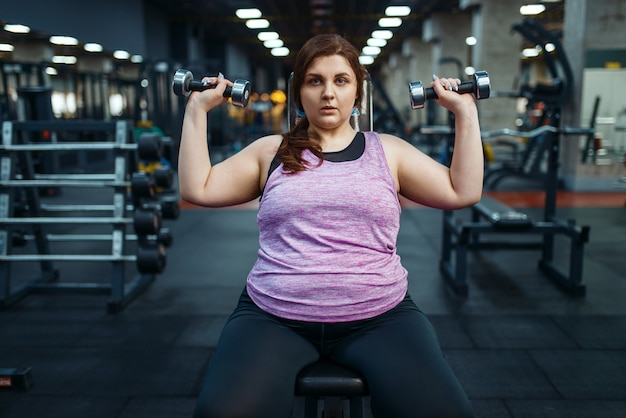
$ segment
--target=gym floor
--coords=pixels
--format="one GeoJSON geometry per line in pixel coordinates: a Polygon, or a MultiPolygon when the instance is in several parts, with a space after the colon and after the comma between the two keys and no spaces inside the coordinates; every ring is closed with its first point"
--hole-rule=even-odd
{"type": "MultiPolygon", "coordinates": [[[[505,250],[471,253],[468,262],[469,296],[464,299],[449,294],[437,268],[441,244],[442,212],[407,204],[403,211],[398,250],[409,273],[410,293],[436,326],[444,354],[471,399],[478,417],[586,417],[626,417],[626,191],[603,193],[559,193],[557,216],[590,226],[590,241],[585,247],[583,281],[587,288],[586,297],[570,297],[546,279],[536,266],[540,254],[531,250],[505,250]]],[[[0,311],[0,368],[32,368],[33,386],[27,391],[0,389],[0,418],[164,418],[191,417],[197,392],[223,325],[244,286],[247,271],[255,261],[257,241],[254,203],[226,209],[203,209],[184,204],[179,219],[164,222],[173,231],[173,245],[167,249],[167,267],[147,289],[118,314],[106,313],[107,295],[74,293],[33,294],[0,311]]],[[[538,219],[541,215],[541,191],[503,191],[492,195],[538,219]]],[[[61,282],[67,277],[107,280],[111,272],[106,264],[70,265],[58,265],[61,282]]]]}

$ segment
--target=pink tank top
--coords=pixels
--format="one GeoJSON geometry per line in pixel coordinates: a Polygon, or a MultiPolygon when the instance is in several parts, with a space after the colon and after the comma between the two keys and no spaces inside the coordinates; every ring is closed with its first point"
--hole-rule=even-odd
{"type": "Polygon", "coordinates": [[[342,322],[366,319],[383,313],[397,305],[407,293],[407,272],[395,250],[401,210],[393,178],[387,163],[379,136],[373,132],[365,132],[365,149],[360,158],[352,161],[335,162],[325,161],[317,167],[318,159],[308,150],[304,151],[304,158],[312,163],[306,170],[293,174],[283,173],[282,164],[269,175],[258,212],[259,244],[258,258],[247,278],[247,291],[253,301],[263,310],[279,317],[295,320],[315,322],[342,322]]]}

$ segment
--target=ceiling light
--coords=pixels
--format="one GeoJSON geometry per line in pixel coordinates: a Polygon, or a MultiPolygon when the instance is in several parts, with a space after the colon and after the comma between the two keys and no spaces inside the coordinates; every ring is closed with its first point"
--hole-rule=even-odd
{"type": "Polygon", "coordinates": [[[536,57],[538,56],[540,51],[536,48],[525,48],[522,52],[522,56],[528,58],[532,57],[536,57]]]}
{"type": "Polygon", "coordinates": [[[122,50],[117,50],[113,52],[113,57],[117,59],[122,60],[128,59],[130,58],[130,54],[126,51],[122,50]]]}
{"type": "Polygon", "coordinates": [[[527,5],[524,5],[520,7],[520,14],[525,16],[536,15],[537,15],[545,11],[545,6],[542,4],[531,4],[527,5]]]}
{"type": "Polygon", "coordinates": [[[387,18],[383,18],[379,19],[378,24],[381,27],[397,27],[401,26],[403,20],[397,17],[385,17],[387,18]]]}
{"type": "Polygon", "coordinates": [[[57,70],[53,67],[47,67],[45,70],[46,74],[51,76],[55,76],[59,74],[58,73],[57,70]]]}
{"type": "Polygon", "coordinates": [[[390,40],[393,36],[393,32],[389,30],[376,30],[372,32],[371,36],[372,38],[390,40]]]}
{"type": "Polygon", "coordinates": [[[261,29],[266,28],[270,26],[270,22],[266,19],[251,19],[246,21],[246,26],[251,29],[261,29]]]}
{"type": "Polygon", "coordinates": [[[279,38],[279,34],[276,32],[260,32],[259,34],[258,32],[257,38],[261,41],[265,41],[278,39],[279,38]]]}
{"type": "Polygon", "coordinates": [[[25,34],[30,32],[30,27],[20,24],[5,24],[4,26],[4,30],[5,30],[12,33],[16,33],[25,34]]]}
{"type": "Polygon", "coordinates": [[[84,50],[88,52],[95,52],[93,53],[102,52],[103,50],[103,46],[97,43],[86,43],[84,46],[84,50]]]}
{"type": "Polygon", "coordinates": [[[78,44],[78,40],[76,38],[68,36],[51,36],[49,39],[50,43],[57,45],[62,45],[71,46],[76,45],[78,44]]]}
{"type": "Polygon", "coordinates": [[[58,64],[65,64],[69,65],[76,64],[77,60],[78,59],[74,56],[53,56],[52,58],[52,62],[58,64]]]}
{"type": "Polygon", "coordinates": [[[257,19],[261,17],[262,13],[259,9],[255,8],[245,8],[243,9],[239,9],[235,11],[236,16],[241,19],[257,19]]]}
{"type": "Polygon", "coordinates": [[[4,43],[0,43],[0,52],[10,52],[14,51],[14,46],[11,44],[4,43]]]}
{"type": "Polygon", "coordinates": [[[408,16],[411,12],[411,8],[408,6],[390,6],[385,9],[385,15],[388,16],[408,16]]]}
{"type": "Polygon", "coordinates": [[[364,48],[363,46],[362,53],[365,55],[375,56],[381,53],[381,48],[374,46],[365,46],[364,48]]]}
{"type": "Polygon", "coordinates": [[[379,38],[369,38],[367,41],[367,45],[370,46],[383,47],[387,44],[387,40],[379,38]]]}
{"type": "Polygon", "coordinates": [[[285,44],[284,43],[282,40],[278,39],[272,39],[263,42],[264,47],[268,48],[269,49],[281,47],[285,44]]]}
{"type": "Polygon", "coordinates": [[[159,61],[154,65],[154,69],[156,72],[165,73],[169,71],[169,67],[168,63],[163,61],[159,61]]]}
{"type": "Polygon", "coordinates": [[[373,63],[374,62],[374,58],[373,56],[369,56],[363,55],[359,57],[359,62],[363,65],[369,65],[373,63]]]}
{"type": "Polygon", "coordinates": [[[548,52],[553,52],[556,48],[554,44],[552,43],[546,43],[544,46],[545,51],[548,52]]]}
{"type": "Polygon", "coordinates": [[[290,52],[288,48],[284,47],[277,47],[279,48],[275,48],[271,49],[271,54],[274,56],[280,57],[287,56],[289,53],[290,52]]]}
{"type": "Polygon", "coordinates": [[[133,55],[130,57],[130,61],[133,63],[134,63],[138,64],[143,62],[143,56],[141,55],[133,55]]]}
{"type": "Polygon", "coordinates": [[[466,45],[471,46],[476,45],[477,41],[476,37],[472,36],[470,36],[465,39],[465,41],[466,45]]]}

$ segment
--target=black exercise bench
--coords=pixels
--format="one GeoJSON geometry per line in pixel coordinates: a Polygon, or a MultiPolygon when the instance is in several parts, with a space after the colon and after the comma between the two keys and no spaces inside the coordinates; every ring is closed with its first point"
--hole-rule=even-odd
{"type": "Polygon", "coordinates": [[[492,198],[484,196],[479,203],[471,207],[471,221],[456,220],[452,211],[443,211],[443,230],[442,253],[440,261],[440,272],[456,294],[467,297],[468,291],[466,270],[468,251],[493,250],[538,249],[543,253],[537,265],[548,277],[569,293],[576,295],[585,295],[585,287],[582,283],[583,245],[588,241],[589,226],[578,227],[573,219],[565,222],[554,217],[547,217],[541,221],[535,220],[523,212],[512,208],[492,198]],[[553,264],[554,237],[558,234],[564,235],[570,238],[569,271],[565,272],[553,264]],[[503,234],[507,236],[525,234],[541,235],[541,239],[536,241],[493,239],[486,241],[480,239],[482,234],[503,234]]]}
{"type": "Polygon", "coordinates": [[[480,201],[472,207],[472,219],[475,223],[482,218],[489,221],[498,229],[517,230],[530,228],[534,225],[532,219],[525,213],[514,209],[490,197],[484,196],[480,201]]]}

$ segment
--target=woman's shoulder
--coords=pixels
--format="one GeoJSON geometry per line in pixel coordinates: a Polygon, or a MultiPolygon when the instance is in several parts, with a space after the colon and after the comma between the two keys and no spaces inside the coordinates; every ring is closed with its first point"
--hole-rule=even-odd
{"type": "Polygon", "coordinates": [[[414,157],[416,153],[419,153],[418,149],[405,140],[395,135],[384,133],[378,133],[382,147],[389,163],[394,164],[399,160],[410,158],[414,157]]]}
{"type": "Polygon", "coordinates": [[[253,153],[262,158],[265,159],[270,155],[273,157],[276,153],[282,141],[282,135],[278,134],[273,134],[271,135],[263,136],[258,138],[254,140],[243,149],[243,151],[253,153]]]}
{"type": "Polygon", "coordinates": [[[280,134],[270,134],[272,135],[263,136],[253,141],[250,145],[253,145],[264,148],[269,147],[273,147],[277,149],[284,137],[280,134]]]}
{"type": "Polygon", "coordinates": [[[374,137],[378,137],[383,147],[388,148],[386,147],[393,148],[401,147],[407,142],[402,139],[394,135],[386,133],[381,133],[373,131],[368,134],[366,132],[366,137],[369,136],[374,137]]]}

